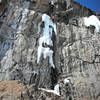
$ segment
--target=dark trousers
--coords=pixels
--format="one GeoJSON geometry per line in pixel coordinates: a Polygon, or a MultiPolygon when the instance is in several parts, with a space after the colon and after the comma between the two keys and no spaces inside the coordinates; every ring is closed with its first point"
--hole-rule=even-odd
{"type": "Polygon", "coordinates": [[[64,1],[64,10],[66,10],[66,5],[67,7],[66,1],[64,1]]]}
{"type": "Polygon", "coordinates": [[[50,16],[54,11],[54,5],[51,5],[50,3],[49,8],[49,12],[48,12],[50,16]]]}

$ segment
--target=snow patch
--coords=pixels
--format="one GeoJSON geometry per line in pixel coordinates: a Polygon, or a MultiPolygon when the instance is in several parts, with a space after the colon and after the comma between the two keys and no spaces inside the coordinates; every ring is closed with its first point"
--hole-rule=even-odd
{"type": "Polygon", "coordinates": [[[100,32],[100,22],[98,18],[94,15],[93,15],[89,17],[84,17],[84,24],[88,27],[91,25],[95,26],[97,32],[100,32]]]}
{"type": "Polygon", "coordinates": [[[64,80],[64,84],[69,84],[70,82],[70,80],[66,78],[64,80]]]}

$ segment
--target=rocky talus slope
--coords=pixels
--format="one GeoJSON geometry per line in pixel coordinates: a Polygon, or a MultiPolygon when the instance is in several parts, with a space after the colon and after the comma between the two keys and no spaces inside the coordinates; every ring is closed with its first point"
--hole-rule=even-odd
{"type": "Polygon", "coordinates": [[[49,58],[45,59],[41,58],[40,64],[37,64],[37,52],[39,44],[39,39],[41,36],[41,27],[42,14],[48,12],[48,5],[41,5],[41,9],[37,6],[36,1],[32,0],[1,0],[0,7],[0,100],[100,100],[100,34],[96,32],[94,27],[87,28],[84,24],[83,17],[85,16],[89,16],[96,13],[76,2],[72,1],[72,6],[73,10],[69,12],[62,12],[63,8],[61,4],[59,9],[56,3],[55,6],[55,22],[57,26],[57,36],[54,37],[54,49],[53,47],[54,53],[53,58],[54,64],[56,68],[55,69],[51,68],[49,62],[49,58]],[[45,90],[53,90],[56,84],[59,84],[60,90],[60,95],[50,92],[45,90]],[[65,79],[69,79],[69,85],[64,82],[65,79]]]}

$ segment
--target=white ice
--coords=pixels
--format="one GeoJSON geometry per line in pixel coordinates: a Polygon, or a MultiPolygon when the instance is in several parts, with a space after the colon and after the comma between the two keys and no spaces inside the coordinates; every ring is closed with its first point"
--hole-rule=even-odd
{"type": "Polygon", "coordinates": [[[48,56],[49,58],[49,62],[51,66],[51,67],[55,68],[53,61],[53,51],[48,47],[44,47],[41,45],[46,44],[50,46],[53,46],[52,36],[53,32],[52,34],[53,30],[54,30],[55,35],[57,35],[56,24],[52,22],[51,18],[46,14],[43,14],[42,17],[42,21],[44,21],[44,25],[45,24],[43,29],[42,38],[41,36],[39,40],[38,55],[37,62],[38,64],[42,55],[45,60],[48,56]]]}
{"type": "Polygon", "coordinates": [[[56,86],[55,84],[54,90],[56,94],[60,95],[59,86],[59,84],[57,84],[56,86]]]}
{"type": "Polygon", "coordinates": [[[44,43],[45,44],[46,43],[48,45],[53,46],[53,43],[50,37],[43,35],[45,36],[40,37],[39,41],[39,45],[42,45],[44,43]]]}
{"type": "Polygon", "coordinates": [[[37,63],[39,63],[41,57],[43,54],[43,58],[46,59],[48,56],[49,58],[49,62],[51,66],[51,67],[55,68],[54,64],[53,63],[53,53],[52,49],[51,51],[49,47],[45,48],[41,46],[39,46],[38,49],[38,54],[37,63]]]}
{"type": "Polygon", "coordinates": [[[46,14],[43,14],[42,17],[42,21],[44,21],[45,25],[44,29],[43,30],[43,35],[45,35],[50,36],[51,34],[49,32],[49,26],[53,27],[54,29],[55,35],[57,35],[56,24],[52,22],[51,18],[49,18],[51,17],[46,14]]]}

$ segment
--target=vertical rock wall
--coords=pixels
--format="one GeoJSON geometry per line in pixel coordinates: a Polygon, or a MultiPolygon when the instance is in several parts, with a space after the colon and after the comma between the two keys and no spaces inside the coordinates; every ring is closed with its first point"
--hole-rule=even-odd
{"type": "MultiPolygon", "coordinates": [[[[7,80],[19,80],[24,84],[32,84],[37,88],[54,89],[55,84],[59,84],[60,86],[61,95],[61,99],[67,100],[69,98],[76,100],[88,100],[92,99],[95,100],[99,98],[100,90],[99,84],[100,82],[100,67],[99,69],[100,63],[100,48],[99,44],[100,40],[100,34],[96,32],[93,28],[87,28],[84,26],[83,17],[81,17],[81,13],[77,14],[77,10],[74,9],[75,12],[72,12],[75,17],[73,19],[73,16],[69,17],[64,16],[69,20],[68,24],[65,23],[66,19],[62,21],[63,18],[62,15],[59,17],[61,21],[60,22],[56,22],[57,26],[57,31],[58,35],[57,36],[54,40],[54,63],[56,68],[55,70],[51,68],[50,67],[48,58],[45,60],[41,59],[41,63],[37,64],[37,49],[39,45],[38,41],[41,36],[41,30],[40,25],[42,17],[42,13],[34,10],[30,9],[31,2],[27,1],[22,1],[24,2],[16,2],[8,3],[7,10],[4,14],[5,15],[0,18],[0,20],[3,19],[0,30],[0,68],[1,74],[0,81],[7,80]],[[63,81],[66,77],[70,80],[70,84],[69,87],[65,85],[63,81]]],[[[38,96],[40,92],[34,91],[38,94],[33,94],[36,96],[37,100],[44,100],[39,98],[38,96]]],[[[85,8],[83,10],[84,14],[82,16],[87,16],[85,8]]],[[[43,91],[41,95],[46,96],[48,96],[48,94],[44,95],[42,94],[46,94],[43,91]]],[[[91,15],[91,11],[87,10],[90,14],[88,15],[91,15]]],[[[52,95],[49,97],[52,99],[52,95]]],[[[94,13],[93,11],[92,14],[94,13]]]]}

